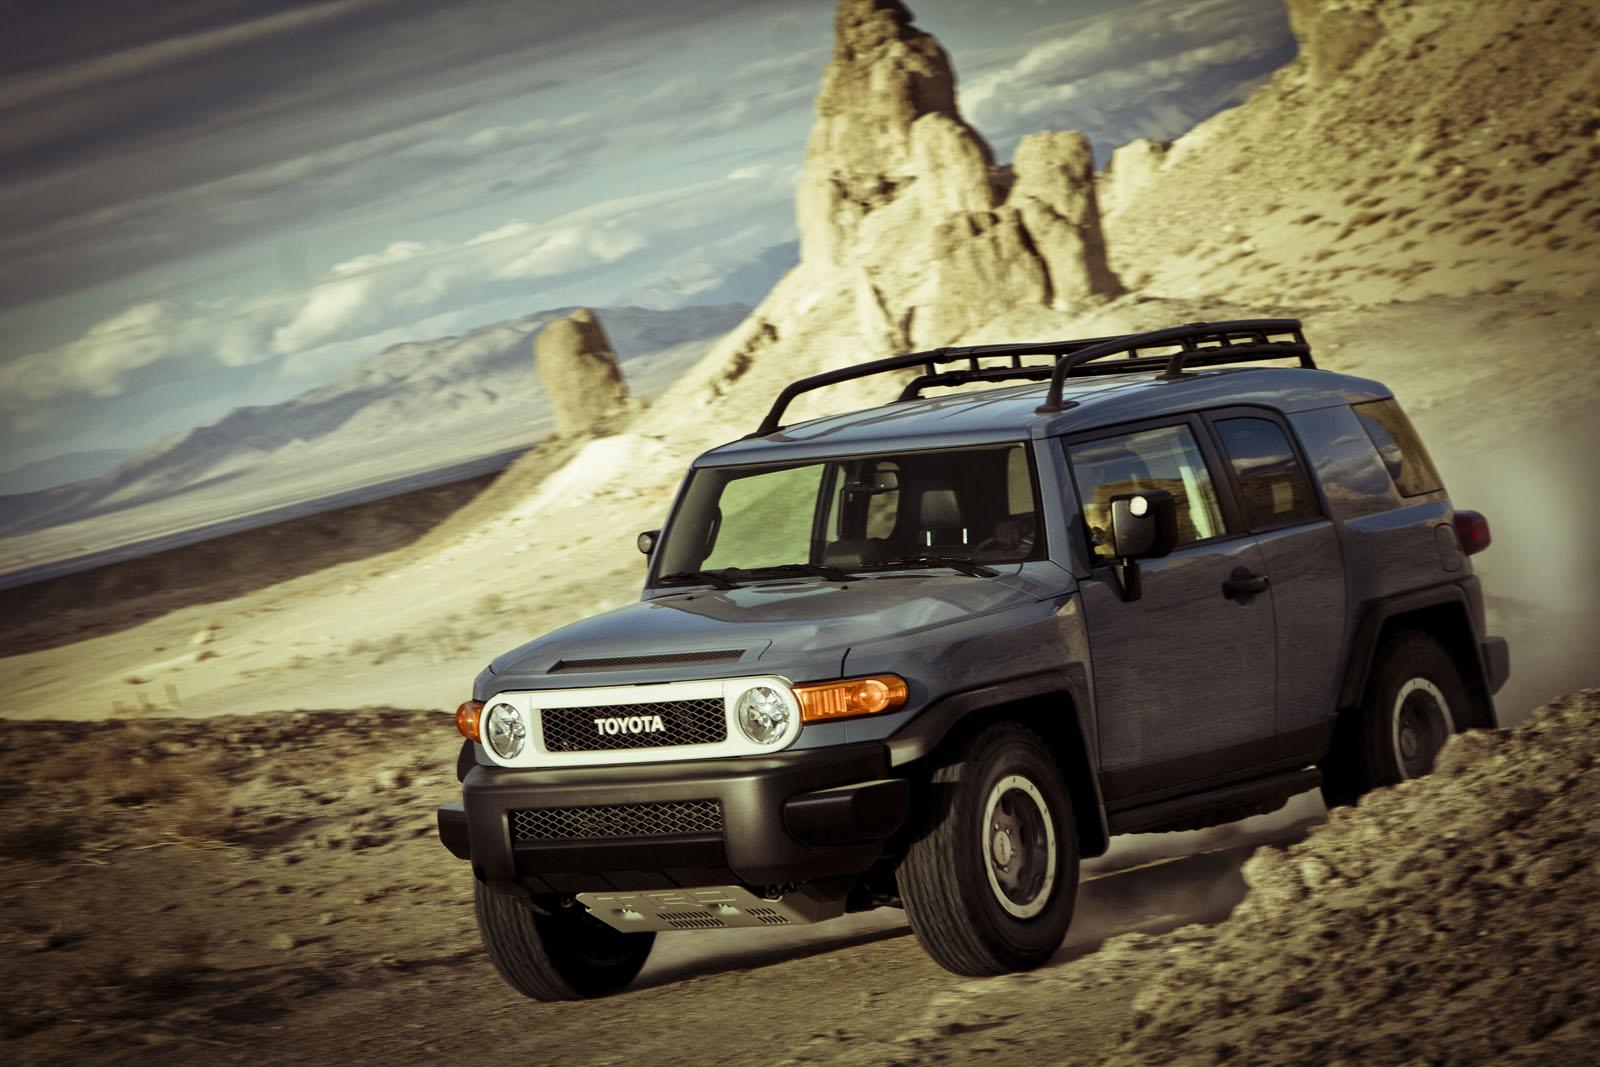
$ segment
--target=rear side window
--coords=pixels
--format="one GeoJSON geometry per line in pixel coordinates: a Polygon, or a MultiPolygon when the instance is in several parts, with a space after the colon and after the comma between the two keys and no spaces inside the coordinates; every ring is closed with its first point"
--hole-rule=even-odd
{"type": "Polygon", "coordinates": [[[1283,430],[1276,422],[1262,418],[1240,417],[1219,420],[1213,425],[1238,481],[1249,527],[1254,531],[1300,522],[1319,515],[1319,507],[1310,482],[1283,430]]]}
{"type": "Polygon", "coordinates": [[[1397,402],[1391,398],[1352,406],[1373,443],[1399,492],[1407,497],[1437,491],[1442,485],[1439,475],[1413,426],[1397,402]]]}
{"type": "Polygon", "coordinates": [[[1099,561],[1112,559],[1109,537],[1109,503],[1112,496],[1161,488],[1173,494],[1178,517],[1179,545],[1221,536],[1226,532],[1217,496],[1202,454],[1187,426],[1170,426],[1069,445],[1069,453],[1079,493],[1092,552],[1099,561]]]}

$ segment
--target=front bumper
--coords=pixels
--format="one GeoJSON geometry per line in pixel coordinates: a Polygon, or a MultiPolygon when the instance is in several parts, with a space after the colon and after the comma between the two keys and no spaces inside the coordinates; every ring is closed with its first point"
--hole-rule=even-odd
{"type": "Polygon", "coordinates": [[[476,876],[492,888],[509,893],[561,894],[716,885],[775,885],[864,872],[882,855],[884,841],[902,825],[908,813],[909,787],[905,779],[891,777],[884,745],[873,742],[776,753],[772,756],[550,770],[475,766],[463,779],[463,802],[439,808],[440,839],[453,854],[472,862],[476,876]],[[512,812],[676,804],[713,801],[720,808],[721,830],[655,836],[595,836],[545,840],[514,839],[512,812]]]}

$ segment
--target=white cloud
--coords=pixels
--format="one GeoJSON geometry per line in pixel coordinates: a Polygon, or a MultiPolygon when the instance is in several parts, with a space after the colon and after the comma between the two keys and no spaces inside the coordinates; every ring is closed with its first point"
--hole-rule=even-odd
{"type": "Polygon", "coordinates": [[[544,235],[529,249],[494,272],[493,277],[500,280],[533,279],[574,272],[598,265],[613,263],[644,248],[648,241],[643,234],[633,229],[613,225],[597,227],[572,226],[559,229],[544,235]]]}
{"type": "Polygon", "coordinates": [[[455,243],[404,240],[334,263],[300,291],[187,303],[142,302],[114,315],[68,343],[0,364],[0,412],[15,431],[52,408],[109,400],[146,385],[152,373],[166,379],[272,362],[284,377],[323,380],[395,343],[425,338],[568,302],[598,303],[683,267],[686,256],[736,261],[791,236],[787,226],[795,166],[754,163],[715,179],[599,203],[543,221],[514,219],[455,243]]]}
{"type": "Polygon", "coordinates": [[[1282,0],[1150,0],[1121,10],[1061,25],[1002,68],[991,69],[962,87],[959,101],[968,118],[999,143],[1042,128],[1069,128],[1087,131],[1102,153],[1131,136],[1174,137],[1227,103],[1238,87],[1256,79],[1277,63],[1290,41],[1282,0]]]}

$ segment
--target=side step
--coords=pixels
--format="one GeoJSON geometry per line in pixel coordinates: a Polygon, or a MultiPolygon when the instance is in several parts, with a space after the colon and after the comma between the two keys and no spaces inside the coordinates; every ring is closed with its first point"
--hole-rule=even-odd
{"type": "Polygon", "coordinates": [[[1315,768],[1304,768],[1166,800],[1143,806],[1108,814],[1109,829],[1114,834],[1150,831],[1180,823],[1187,819],[1213,812],[1249,807],[1276,799],[1282,802],[1297,794],[1321,786],[1321,772],[1315,768]]]}

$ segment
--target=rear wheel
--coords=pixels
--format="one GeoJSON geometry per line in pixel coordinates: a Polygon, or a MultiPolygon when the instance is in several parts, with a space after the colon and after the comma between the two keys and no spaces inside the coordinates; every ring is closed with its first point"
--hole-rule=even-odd
{"type": "Polygon", "coordinates": [[[992,975],[1030,968],[1045,962],[1059,946],[1070,924],[1078,885],[1079,857],[1071,800],[1056,763],[1041,737],[1024,727],[1007,723],[986,728],[935,770],[924,796],[916,835],[898,869],[897,880],[910,924],[920,943],[941,967],[963,975],[992,975]]]}
{"type": "Polygon", "coordinates": [[[575,1000],[604,995],[621,989],[637,976],[652,949],[655,933],[621,933],[577,908],[548,915],[539,914],[523,899],[495,892],[475,881],[475,908],[481,937],[492,962],[503,978],[522,994],[541,1001],[575,1000]]]}
{"type": "Polygon", "coordinates": [[[1430,636],[1418,631],[1404,631],[1393,636],[1380,651],[1360,714],[1345,724],[1323,766],[1323,796],[1329,807],[1352,804],[1370,790],[1429,774],[1446,741],[1470,718],[1470,693],[1452,656],[1430,636]]]}

